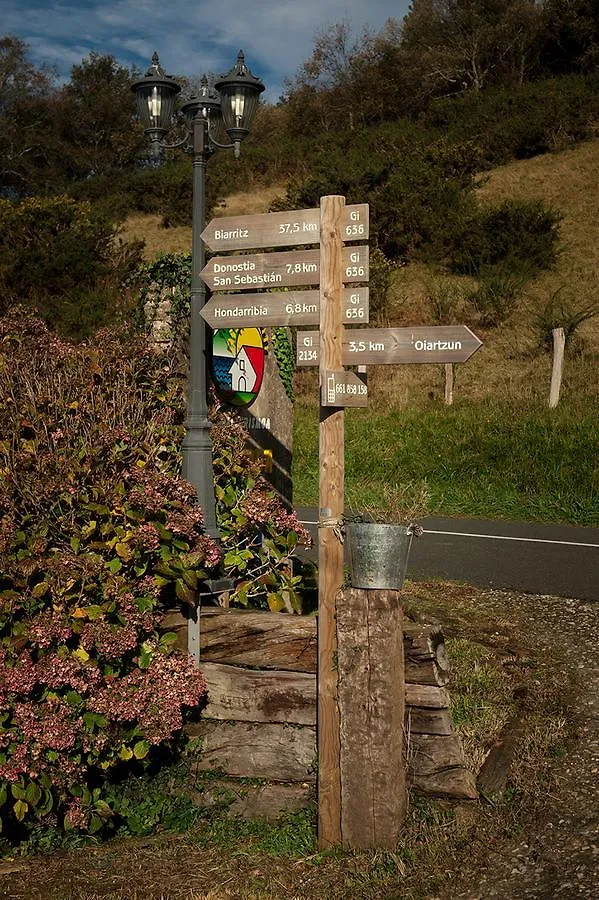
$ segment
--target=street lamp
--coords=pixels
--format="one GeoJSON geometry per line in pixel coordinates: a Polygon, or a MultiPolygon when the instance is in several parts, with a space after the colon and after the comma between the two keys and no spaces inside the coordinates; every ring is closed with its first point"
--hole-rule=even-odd
{"type": "MultiPolygon", "coordinates": [[[[183,140],[171,146],[186,146],[193,154],[192,247],[192,271],[190,317],[188,407],[183,444],[183,475],[195,488],[204,513],[205,529],[213,537],[219,536],[216,523],[210,424],[208,417],[207,390],[208,378],[206,344],[206,326],[199,313],[206,301],[206,287],[199,274],[205,266],[205,248],[201,235],[205,225],[205,180],[207,161],[216,149],[233,149],[237,158],[240,153],[240,144],[249,132],[264,84],[250,72],[240,50],[235,66],[210,89],[206,77],[202,79],[200,93],[182,105],[181,109],[188,121],[189,131],[183,140]],[[222,123],[232,143],[221,144],[216,138],[222,123]]],[[[152,63],[145,76],[130,86],[136,95],[138,115],[151,142],[153,156],[159,159],[161,148],[170,147],[163,141],[170,128],[175,108],[175,100],[181,89],[177,82],[165,74],[160,65],[158,54],[154,53],[152,63]]]]}

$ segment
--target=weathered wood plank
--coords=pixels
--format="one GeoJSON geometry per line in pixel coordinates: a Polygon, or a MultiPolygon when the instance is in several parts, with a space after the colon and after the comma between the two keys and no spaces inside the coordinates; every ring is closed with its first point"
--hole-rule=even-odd
{"type": "Polygon", "coordinates": [[[261,722],[282,722],[316,726],[316,675],[284,671],[258,671],[209,662],[201,660],[201,668],[207,682],[208,694],[208,705],[205,711],[206,716],[213,719],[261,722]]]}
{"type": "Polygon", "coordinates": [[[396,591],[362,590],[344,590],[339,596],[337,614],[340,683],[339,688],[342,804],[341,819],[343,847],[392,847],[396,845],[406,808],[405,775],[403,760],[403,735],[405,695],[403,677],[403,615],[400,593],[396,591]]]}
{"type": "Polygon", "coordinates": [[[475,800],[479,798],[474,781],[474,775],[463,767],[455,767],[442,772],[425,775],[414,774],[410,781],[411,785],[422,793],[433,797],[463,800],[475,800]]]}
{"type": "Polygon", "coordinates": [[[421,776],[437,774],[447,769],[464,766],[465,762],[461,743],[456,735],[441,736],[418,734],[412,734],[408,751],[408,767],[411,772],[417,772],[421,776]]]}
{"type": "Polygon", "coordinates": [[[443,709],[424,709],[416,707],[407,707],[406,714],[406,730],[410,734],[448,735],[453,733],[454,729],[453,724],[449,710],[443,709]]]}
{"type": "MultiPolygon", "coordinates": [[[[316,617],[294,616],[266,611],[252,611],[203,607],[201,611],[200,638],[200,657],[202,661],[269,669],[282,669],[301,672],[316,673],[316,617]]],[[[163,629],[177,632],[186,631],[186,622],[179,611],[172,610],[166,614],[163,629]]],[[[181,639],[181,648],[187,650],[186,637],[181,639]]]]}
{"type": "Polygon", "coordinates": [[[293,811],[306,808],[314,802],[314,785],[307,782],[289,784],[274,782],[259,785],[242,783],[234,779],[215,779],[211,777],[202,787],[191,795],[198,805],[207,807],[226,805],[227,816],[250,819],[264,818],[274,822],[284,811],[293,811]]]}
{"type": "Polygon", "coordinates": [[[231,776],[261,778],[287,782],[311,782],[315,780],[316,740],[315,728],[309,727],[296,727],[279,724],[231,723],[204,719],[187,727],[190,736],[203,738],[203,749],[197,764],[197,771],[219,770],[231,776]]]}
{"type": "Polygon", "coordinates": [[[449,694],[444,688],[432,685],[410,684],[405,684],[405,690],[406,704],[410,706],[437,709],[442,709],[449,708],[449,694]]]}

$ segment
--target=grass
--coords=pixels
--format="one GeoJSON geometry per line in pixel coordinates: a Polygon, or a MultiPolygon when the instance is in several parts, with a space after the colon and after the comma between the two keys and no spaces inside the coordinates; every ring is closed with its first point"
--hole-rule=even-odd
{"type": "MultiPolygon", "coordinates": [[[[599,526],[599,430],[595,413],[589,409],[585,415],[574,415],[564,408],[551,411],[541,408],[524,409],[499,403],[465,404],[448,408],[432,405],[422,409],[404,408],[355,410],[346,412],[345,464],[346,468],[346,494],[353,508],[378,507],[385,510],[385,493],[396,484],[400,491],[410,484],[415,492],[425,485],[429,496],[428,514],[578,523],[590,526],[599,526]]],[[[296,404],[294,455],[294,500],[299,506],[317,503],[318,479],[318,428],[315,408],[296,404]]]]}

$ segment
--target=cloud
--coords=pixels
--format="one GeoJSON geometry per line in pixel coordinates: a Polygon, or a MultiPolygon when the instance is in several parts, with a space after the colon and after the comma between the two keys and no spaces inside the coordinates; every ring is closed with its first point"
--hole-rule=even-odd
{"type": "Polygon", "coordinates": [[[243,48],[251,71],[267,80],[268,99],[276,99],[285,78],[292,77],[311,52],[317,35],[338,22],[348,21],[357,37],[365,25],[378,31],[389,17],[402,18],[408,7],[408,0],[373,0],[369,4],[359,0],[251,0],[245,3],[234,0],[60,0],[3,0],[2,26],[5,34],[15,34],[29,44],[35,65],[45,62],[57,65],[66,79],[72,67],[92,51],[113,54],[122,65],[134,64],[145,71],[156,48],[167,71],[189,76],[208,71],[223,73],[233,65],[238,49],[243,48]]]}

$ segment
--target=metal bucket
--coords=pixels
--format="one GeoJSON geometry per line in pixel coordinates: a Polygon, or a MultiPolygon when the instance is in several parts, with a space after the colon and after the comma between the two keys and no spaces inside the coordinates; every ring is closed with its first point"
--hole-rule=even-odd
{"type": "Polygon", "coordinates": [[[359,523],[346,524],[345,529],[348,546],[351,583],[354,588],[371,589],[387,589],[398,590],[403,587],[413,533],[412,527],[393,524],[359,523]]]}

